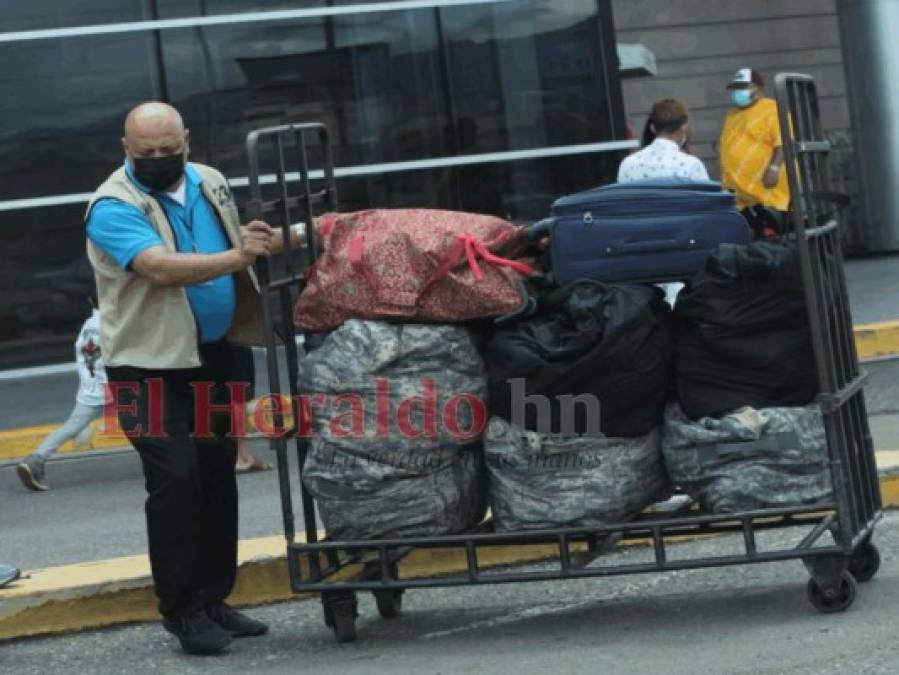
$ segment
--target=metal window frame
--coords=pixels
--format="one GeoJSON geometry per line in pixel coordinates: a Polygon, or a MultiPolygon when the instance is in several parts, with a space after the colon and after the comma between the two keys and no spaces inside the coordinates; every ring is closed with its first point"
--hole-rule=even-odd
{"type": "Polygon", "coordinates": [[[436,8],[446,8],[507,3],[515,0],[396,0],[385,2],[378,2],[299,9],[245,12],[208,16],[197,16],[174,19],[155,19],[142,21],[101,24],[71,27],[7,32],[0,33],[0,44],[25,42],[38,40],[80,37],[190,28],[198,28],[239,24],[323,18],[342,16],[436,8]]]}
{"type": "MultiPolygon", "coordinates": [[[[465,155],[429,158],[335,168],[333,174],[335,178],[357,177],[482,164],[524,161],[553,157],[571,157],[581,155],[623,151],[640,147],[637,140],[619,140],[593,143],[525,149],[465,155]]],[[[0,201],[0,212],[6,211],[44,208],[88,202],[94,193],[73,193],[61,195],[52,195],[0,201]]],[[[251,185],[250,176],[228,178],[231,188],[243,188],[251,185]]],[[[275,184],[278,176],[272,172],[257,176],[261,184],[275,184]]],[[[285,177],[287,182],[299,182],[301,172],[286,172],[285,177]]],[[[316,181],[325,177],[323,170],[310,170],[308,177],[316,181]]]]}

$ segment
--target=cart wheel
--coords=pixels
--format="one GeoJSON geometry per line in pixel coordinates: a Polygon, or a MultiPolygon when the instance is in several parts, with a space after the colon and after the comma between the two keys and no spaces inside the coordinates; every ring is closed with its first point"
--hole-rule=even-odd
{"type": "Polygon", "coordinates": [[[858,582],[863,583],[872,579],[880,568],[880,558],[879,551],[875,545],[869,541],[867,541],[859,546],[852,555],[849,562],[849,570],[858,582]]]}
{"type": "Polygon", "coordinates": [[[403,593],[402,589],[388,589],[386,590],[377,590],[373,591],[377,606],[378,611],[381,617],[385,619],[391,619],[399,616],[402,609],[402,599],[403,593]]]}
{"type": "Polygon", "coordinates": [[[334,608],[334,622],[333,629],[337,643],[346,643],[355,641],[357,636],[355,612],[352,607],[344,607],[340,606],[334,608]]]}
{"type": "Polygon", "coordinates": [[[826,588],[822,588],[814,577],[810,579],[807,586],[808,599],[816,609],[823,613],[834,613],[844,611],[850,607],[856,598],[857,584],[853,575],[847,571],[843,571],[839,585],[826,588]]]}
{"type": "Polygon", "coordinates": [[[356,632],[357,604],[355,594],[350,594],[343,597],[322,597],[325,624],[333,630],[338,643],[345,643],[354,641],[357,636],[356,632]]]}

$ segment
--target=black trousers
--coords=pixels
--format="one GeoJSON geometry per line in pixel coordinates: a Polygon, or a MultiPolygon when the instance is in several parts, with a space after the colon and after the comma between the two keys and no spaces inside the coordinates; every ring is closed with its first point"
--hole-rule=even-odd
{"type": "Polygon", "coordinates": [[[136,391],[119,390],[118,406],[135,405],[131,411],[119,408],[118,419],[125,433],[140,428],[140,433],[129,439],[141,458],[148,494],[145,506],[151,567],[162,616],[172,617],[191,612],[207,604],[224,600],[232,590],[236,575],[238,530],[237,487],[234,470],[236,455],[236,439],[230,436],[230,414],[209,414],[211,438],[201,438],[194,431],[205,431],[195,416],[195,393],[204,393],[191,384],[205,382],[212,383],[207,401],[221,406],[232,400],[226,382],[247,382],[246,361],[228,342],[222,341],[201,347],[202,367],[182,370],[152,370],[129,367],[111,367],[107,369],[109,382],[136,387],[136,391]]]}

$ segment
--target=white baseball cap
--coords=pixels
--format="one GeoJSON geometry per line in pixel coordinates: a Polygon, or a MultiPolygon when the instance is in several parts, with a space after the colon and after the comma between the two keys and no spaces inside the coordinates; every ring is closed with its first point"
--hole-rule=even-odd
{"type": "Polygon", "coordinates": [[[760,87],[763,87],[763,80],[759,72],[750,68],[741,68],[735,72],[730,82],[727,86],[728,89],[738,86],[744,86],[750,84],[754,84],[760,87]]]}

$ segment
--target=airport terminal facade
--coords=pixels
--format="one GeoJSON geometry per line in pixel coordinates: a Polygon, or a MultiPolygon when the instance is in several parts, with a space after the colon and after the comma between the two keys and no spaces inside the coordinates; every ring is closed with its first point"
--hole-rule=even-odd
{"type": "Polygon", "coordinates": [[[247,175],[245,136],[251,129],[291,121],[323,121],[332,132],[341,208],[428,206],[487,212],[518,220],[540,219],[555,196],[611,180],[626,135],[610,2],[606,0],[424,0],[376,2],[336,0],[33,0],[27,3],[5,3],[0,10],[0,175],[0,225],[7,243],[0,255],[0,370],[69,361],[73,336],[88,310],[83,301],[60,292],[59,277],[84,251],[83,216],[87,196],[121,161],[121,121],[130,107],[147,99],[168,100],[180,109],[191,132],[191,159],[216,166],[231,179],[240,202],[247,175]]]}

